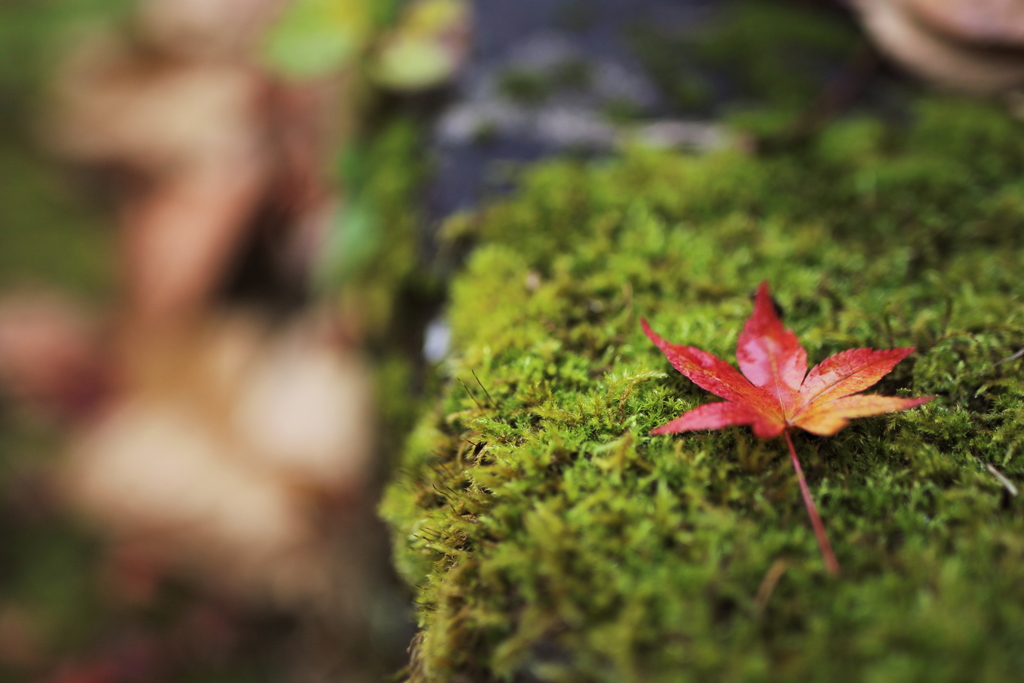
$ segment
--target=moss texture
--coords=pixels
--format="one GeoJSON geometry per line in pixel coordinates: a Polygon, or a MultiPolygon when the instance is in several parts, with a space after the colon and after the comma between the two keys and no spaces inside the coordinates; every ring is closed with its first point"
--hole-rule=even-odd
{"type": "Polygon", "coordinates": [[[34,285],[62,286],[81,296],[100,300],[109,296],[115,287],[114,238],[110,208],[90,197],[86,187],[61,173],[39,148],[37,138],[46,132],[37,119],[45,103],[45,84],[54,66],[66,51],[67,35],[78,22],[113,23],[130,4],[124,0],[70,0],[66,2],[41,4],[32,0],[6,0],[0,7],[0,186],[0,288],[34,285]]]}
{"type": "Polygon", "coordinates": [[[932,99],[920,104],[906,127],[864,118],[834,125],[810,147],[762,159],[731,152],[700,158],[636,150],[602,164],[549,163],[529,172],[517,197],[448,224],[450,234],[474,233],[481,241],[454,285],[450,316],[456,344],[448,381],[410,439],[401,472],[381,508],[394,531],[396,564],[417,592],[420,628],[408,674],[411,681],[767,681],[1015,681],[1024,664],[1024,505],[985,466],[993,466],[1011,481],[1024,482],[1024,359],[999,363],[1024,346],[1024,141],[1022,127],[983,105],[932,99]],[[834,581],[824,570],[782,440],[758,441],[745,429],[650,438],[648,430],[712,398],[673,370],[639,329],[641,315],[672,342],[690,343],[734,362],[735,339],[752,306],[750,294],[766,279],[814,363],[849,346],[916,346],[919,350],[877,386],[879,394],[938,396],[919,410],[857,421],[831,439],[798,433],[796,444],[844,573],[834,581]]]}
{"type": "Polygon", "coordinates": [[[858,43],[858,32],[850,19],[824,3],[792,3],[757,0],[719,0],[713,19],[699,29],[680,32],[670,23],[638,23],[629,25],[625,32],[626,42],[670,103],[685,110],[734,110],[752,102],[769,103],[792,114],[807,106],[834,78],[840,66],[853,55],[858,43]]]}

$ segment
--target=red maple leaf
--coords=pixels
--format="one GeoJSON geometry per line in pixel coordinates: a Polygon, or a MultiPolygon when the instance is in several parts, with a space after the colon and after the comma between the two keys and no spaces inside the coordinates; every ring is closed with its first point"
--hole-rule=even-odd
{"type": "Polygon", "coordinates": [[[762,283],[757,292],[754,310],[739,337],[737,349],[738,371],[723,360],[694,347],[669,343],[653,332],[645,319],[641,321],[644,332],[664,353],[673,366],[696,384],[726,400],[700,406],[653,430],[652,435],[721,428],[733,425],[750,425],[758,438],[785,436],[804,499],[828,570],[836,575],[838,566],[805,480],[790,433],[795,427],[823,436],[835,434],[853,418],[871,416],[914,407],[930,401],[933,397],[905,398],[857,394],[876,383],[915,350],[911,348],[880,350],[865,348],[847,350],[827,358],[808,372],[806,352],[792,331],[785,328],[776,314],[767,283],[762,283]]]}

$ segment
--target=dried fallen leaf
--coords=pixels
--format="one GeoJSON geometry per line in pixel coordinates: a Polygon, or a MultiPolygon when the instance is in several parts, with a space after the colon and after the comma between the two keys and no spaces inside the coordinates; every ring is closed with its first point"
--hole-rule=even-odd
{"type": "Polygon", "coordinates": [[[148,43],[157,47],[162,51],[189,59],[235,59],[252,53],[281,13],[293,0],[139,0],[135,14],[135,31],[148,43]]]}
{"type": "Polygon", "coordinates": [[[62,416],[79,416],[95,408],[107,392],[111,381],[107,360],[101,351],[99,336],[93,323],[79,306],[61,295],[50,292],[30,292],[5,295],[0,301],[0,388],[26,404],[62,416]]]}
{"type": "Polygon", "coordinates": [[[911,73],[941,88],[978,95],[989,95],[1007,91],[1024,85],[1024,5],[1018,0],[848,0],[857,12],[865,29],[880,51],[911,73]]]}
{"type": "Polygon", "coordinates": [[[754,311],[740,334],[737,350],[738,371],[723,360],[694,347],[669,343],[653,332],[645,319],[641,321],[644,332],[664,353],[673,366],[697,385],[722,398],[725,402],[702,405],[653,430],[654,435],[721,428],[733,425],[750,425],[758,438],[785,436],[804,499],[828,569],[832,574],[838,573],[838,566],[810,494],[792,442],[791,431],[797,427],[821,436],[833,435],[848,424],[850,419],[912,408],[930,401],[934,397],[904,398],[858,394],[876,383],[912,352],[913,348],[878,350],[867,348],[851,349],[827,358],[808,372],[806,352],[792,331],[785,328],[776,314],[767,283],[762,283],[757,293],[754,311]]]}
{"type": "Polygon", "coordinates": [[[361,357],[336,345],[332,329],[311,315],[276,330],[252,315],[236,315],[176,333],[142,332],[131,342],[124,389],[96,419],[78,429],[62,479],[63,489],[75,506],[110,532],[117,551],[145,584],[147,567],[178,567],[192,570],[226,592],[293,606],[321,600],[330,593],[336,565],[332,547],[334,531],[352,519],[337,513],[361,498],[371,475],[373,451],[373,410],[370,375],[361,357]]]}
{"type": "Polygon", "coordinates": [[[121,170],[122,187],[123,267],[130,316],[153,322],[194,315],[206,306],[236,272],[244,255],[253,245],[274,242],[271,269],[285,281],[302,283],[323,236],[332,190],[323,172],[327,155],[343,133],[345,116],[339,116],[346,81],[342,77],[307,83],[280,83],[243,60],[179,59],[151,45],[143,47],[115,35],[100,33],[83,40],[59,71],[53,85],[54,105],[49,116],[47,136],[55,150],[69,159],[97,168],[121,170]]]}
{"type": "Polygon", "coordinates": [[[1019,0],[902,0],[924,23],[937,31],[956,39],[994,46],[1024,46],[1024,3],[1019,0]]]}
{"type": "Polygon", "coordinates": [[[267,86],[256,72],[240,65],[185,63],[143,55],[116,38],[99,36],[83,44],[59,74],[55,84],[56,104],[51,125],[53,145],[63,154],[85,164],[129,170],[136,177],[135,192],[128,193],[124,205],[124,267],[132,312],[144,318],[159,319],[199,309],[217,288],[239,249],[259,202],[265,197],[273,173],[271,151],[267,146],[263,111],[267,86]]]}

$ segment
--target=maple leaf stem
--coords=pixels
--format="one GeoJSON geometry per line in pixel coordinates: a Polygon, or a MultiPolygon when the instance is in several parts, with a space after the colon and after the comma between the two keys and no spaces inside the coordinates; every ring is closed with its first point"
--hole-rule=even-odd
{"type": "Polygon", "coordinates": [[[825,565],[830,574],[836,576],[839,572],[839,565],[830,544],[823,524],[806,482],[789,430],[785,429],[784,433],[789,449],[792,464],[796,472],[805,506],[808,512],[820,549],[825,565]]]}

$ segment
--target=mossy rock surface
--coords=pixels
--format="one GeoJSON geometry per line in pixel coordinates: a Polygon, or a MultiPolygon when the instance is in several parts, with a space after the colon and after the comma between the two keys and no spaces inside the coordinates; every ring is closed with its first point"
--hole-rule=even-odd
{"type": "Polygon", "coordinates": [[[986,105],[931,99],[920,104],[905,127],[865,118],[835,124],[808,148],[757,159],[734,151],[701,158],[637,151],[596,164],[550,163],[531,171],[517,197],[450,224],[449,231],[472,231],[481,241],[453,287],[454,358],[438,398],[409,440],[402,467],[381,508],[394,530],[397,566],[417,592],[420,627],[409,672],[412,681],[878,681],[1017,681],[1024,668],[1024,505],[988,468],[1024,483],[1024,359],[1000,362],[1024,347],[1024,129],[986,105]],[[797,433],[796,445],[843,570],[839,579],[826,574],[782,440],[757,441],[746,428],[651,438],[648,430],[714,398],[675,372],[639,328],[641,315],[672,342],[692,344],[733,362],[736,340],[759,282],[767,280],[813,363],[850,346],[918,348],[872,391],[892,395],[936,395],[936,400],[916,410],[856,421],[831,439],[797,433]]]}

